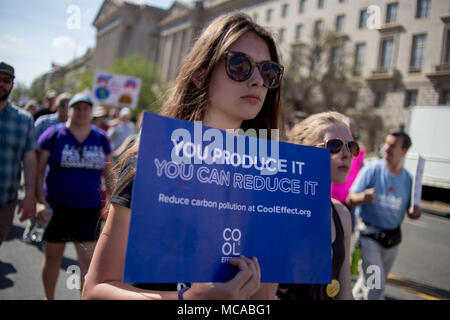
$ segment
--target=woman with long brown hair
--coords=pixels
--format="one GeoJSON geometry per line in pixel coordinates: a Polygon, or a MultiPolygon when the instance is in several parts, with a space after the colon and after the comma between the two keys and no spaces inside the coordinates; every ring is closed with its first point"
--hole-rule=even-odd
{"type": "MultiPolygon", "coordinates": [[[[162,115],[190,121],[202,121],[204,125],[222,129],[266,129],[270,135],[270,129],[277,129],[280,92],[280,85],[283,69],[279,62],[276,46],[271,34],[252,21],[250,17],[240,12],[219,17],[209,25],[196,42],[181,68],[173,90],[161,111],[162,115]]],[[[182,289],[175,284],[159,285],[153,284],[142,286],[126,284],[122,281],[130,215],[132,182],[135,174],[136,157],[139,145],[139,141],[124,154],[119,162],[119,178],[112,196],[112,203],[108,218],[96,249],[83,292],[83,298],[92,299],[229,299],[270,298],[274,296],[274,286],[260,284],[261,273],[259,264],[256,258],[239,257],[229,262],[240,270],[235,277],[224,283],[196,283],[182,289]]]]}

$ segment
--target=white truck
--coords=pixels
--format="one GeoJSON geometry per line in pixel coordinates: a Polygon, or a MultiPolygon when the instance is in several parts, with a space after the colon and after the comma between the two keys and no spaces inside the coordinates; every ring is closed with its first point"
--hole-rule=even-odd
{"type": "Polygon", "coordinates": [[[427,186],[446,189],[445,194],[450,190],[450,106],[415,106],[410,109],[406,123],[405,130],[410,136],[412,140],[412,145],[405,159],[404,165],[413,176],[416,170],[417,160],[419,155],[425,158],[422,185],[427,186]]]}

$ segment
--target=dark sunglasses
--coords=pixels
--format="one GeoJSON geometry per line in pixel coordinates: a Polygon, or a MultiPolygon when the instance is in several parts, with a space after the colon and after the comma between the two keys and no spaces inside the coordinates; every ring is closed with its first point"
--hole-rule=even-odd
{"type": "Polygon", "coordinates": [[[320,146],[324,146],[328,149],[329,149],[331,154],[334,154],[339,153],[344,145],[345,144],[348,150],[352,155],[353,157],[357,157],[359,154],[360,149],[358,143],[354,141],[349,141],[345,143],[345,142],[340,139],[331,139],[326,141],[323,143],[317,145],[320,146]]]}
{"type": "Polygon", "coordinates": [[[244,81],[250,78],[256,65],[263,79],[263,85],[269,89],[277,88],[280,84],[284,69],[282,65],[272,61],[266,61],[254,62],[252,58],[245,54],[240,52],[231,52],[227,51],[222,55],[226,62],[226,66],[225,66],[227,75],[233,80],[238,81],[244,81]]]}
{"type": "Polygon", "coordinates": [[[0,77],[0,81],[6,84],[8,84],[12,83],[14,78],[10,77],[0,77]]]}

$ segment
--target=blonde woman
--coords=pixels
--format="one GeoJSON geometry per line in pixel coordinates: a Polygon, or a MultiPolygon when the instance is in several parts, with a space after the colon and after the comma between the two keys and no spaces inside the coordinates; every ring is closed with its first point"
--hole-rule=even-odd
{"type": "MultiPolygon", "coordinates": [[[[280,94],[280,85],[283,69],[278,63],[278,54],[273,38],[266,30],[253,22],[249,16],[238,13],[220,17],[211,23],[196,42],[181,68],[173,90],[161,111],[162,115],[190,121],[202,121],[204,125],[222,129],[269,129],[276,129],[280,94]]],[[[135,159],[139,145],[139,141],[124,154],[120,163],[121,169],[108,218],[96,249],[83,292],[83,298],[90,299],[232,299],[265,298],[274,296],[274,286],[262,286],[260,281],[261,273],[259,264],[256,258],[240,257],[229,262],[240,270],[235,277],[224,283],[196,283],[182,289],[175,284],[134,286],[122,282],[125,254],[130,220],[131,190],[135,172],[135,159]]]]}
{"type": "MultiPolygon", "coordinates": [[[[331,225],[332,253],[332,283],[328,285],[280,285],[279,293],[280,299],[293,300],[318,300],[341,299],[353,299],[351,291],[351,281],[349,260],[350,256],[351,217],[347,208],[338,201],[331,199],[332,208],[330,213],[331,225]]],[[[329,149],[331,158],[331,183],[340,183],[345,181],[352,163],[352,158],[359,154],[359,146],[353,139],[349,127],[349,119],[340,113],[334,112],[325,112],[310,116],[294,127],[290,139],[290,143],[320,147],[329,149]]]]}

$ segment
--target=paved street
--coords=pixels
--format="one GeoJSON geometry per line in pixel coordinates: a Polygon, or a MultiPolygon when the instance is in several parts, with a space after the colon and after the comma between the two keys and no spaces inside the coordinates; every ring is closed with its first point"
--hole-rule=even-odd
{"type": "MultiPolygon", "coordinates": [[[[424,213],[419,221],[410,220],[406,218],[402,228],[403,234],[403,239],[396,262],[391,272],[386,293],[387,299],[404,300],[419,300],[450,299],[450,219],[424,213]]],[[[25,224],[18,221],[17,216],[13,228],[8,238],[0,248],[0,300],[23,299],[35,299],[39,300],[44,298],[40,272],[42,260],[42,253],[37,246],[24,243],[21,239],[25,224]]],[[[70,274],[65,271],[72,265],[76,265],[76,256],[73,244],[66,245],[65,257],[60,272],[56,293],[56,299],[79,300],[79,292],[75,289],[68,289],[67,284],[70,274]]]]}
{"type": "MultiPolygon", "coordinates": [[[[41,278],[41,266],[43,258],[43,253],[40,248],[31,244],[27,244],[22,241],[22,235],[26,225],[24,221],[20,223],[16,214],[14,225],[6,240],[0,248],[0,300],[23,299],[41,300],[45,298],[41,278]]],[[[77,265],[76,258],[75,248],[71,242],[66,247],[64,258],[60,271],[57,287],[54,295],[58,299],[72,300],[80,298],[79,291],[75,289],[71,290],[67,289],[66,283],[70,275],[66,271],[70,265],[77,265]]]]}
{"type": "Polygon", "coordinates": [[[450,219],[424,213],[419,220],[411,220],[406,217],[402,226],[403,240],[399,250],[399,254],[392,270],[388,289],[386,292],[386,296],[398,299],[450,299],[450,219]]]}

